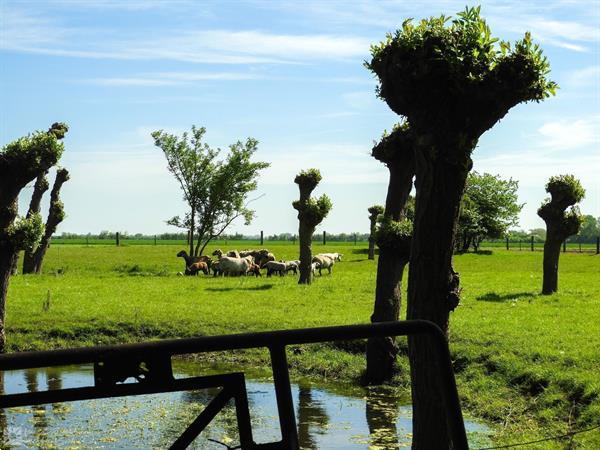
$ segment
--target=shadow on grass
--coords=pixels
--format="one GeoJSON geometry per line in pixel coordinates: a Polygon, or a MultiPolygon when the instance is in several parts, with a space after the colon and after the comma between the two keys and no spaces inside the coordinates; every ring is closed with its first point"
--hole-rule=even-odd
{"type": "Polygon", "coordinates": [[[464,251],[457,251],[456,254],[459,255],[472,254],[484,256],[489,256],[493,255],[493,251],[491,250],[481,250],[474,252],[468,251],[462,252],[464,251]]]}
{"type": "Polygon", "coordinates": [[[262,285],[249,287],[226,287],[220,288],[212,287],[208,287],[204,290],[209,291],[217,292],[240,291],[262,291],[271,289],[275,285],[271,284],[266,284],[262,285]]]}
{"type": "MultiPolygon", "coordinates": [[[[364,247],[362,248],[358,248],[352,249],[351,253],[354,254],[361,254],[368,255],[368,248],[364,248],[364,247]]],[[[376,246],[375,250],[375,254],[377,255],[379,254],[379,250],[376,246]]]]}
{"type": "Polygon", "coordinates": [[[536,294],[529,292],[521,292],[502,294],[498,294],[494,292],[489,292],[476,298],[478,301],[499,302],[510,301],[515,299],[528,297],[529,298],[538,296],[536,294]]]}

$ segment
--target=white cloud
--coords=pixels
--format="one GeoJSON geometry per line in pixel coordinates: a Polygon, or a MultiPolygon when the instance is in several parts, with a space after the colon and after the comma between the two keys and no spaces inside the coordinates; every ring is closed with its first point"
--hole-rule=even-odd
{"type": "Polygon", "coordinates": [[[548,122],[542,125],[538,130],[543,139],[540,143],[542,150],[570,150],[600,143],[600,116],[594,116],[590,118],[573,120],[561,120],[548,122]]]}

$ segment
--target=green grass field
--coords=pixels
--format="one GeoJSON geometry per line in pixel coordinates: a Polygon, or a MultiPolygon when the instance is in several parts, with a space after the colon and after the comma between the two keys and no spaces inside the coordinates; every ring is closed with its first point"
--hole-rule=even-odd
{"type": "MultiPolygon", "coordinates": [[[[175,274],[183,269],[183,259],[174,257],[181,245],[150,245],[111,246],[54,245],[50,248],[42,276],[14,276],[9,287],[6,322],[9,347],[13,351],[140,341],[154,339],[369,322],[374,294],[376,262],[367,260],[365,245],[335,244],[313,244],[313,252],[334,250],[345,254],[344,261],[335,266],[333,275],[317,278],[312,286],[298,286],[295,277],[251,278],[180,277],[175,274]]],[[[540,438],[600,424],[600,256],[566,252],[560,259],[559,293],[552,296],[540,296],[542,252],[494,250],[488,253],[456,255],[455,266],[461,274],[462,303],[451,316],[450,342],[459,388],[465,411],[492,424],[498,445],[540,438]]],[[[349,382],[359,381],[364,364],[364,343],[314,345],[288,355],[294,375],[349,382]]],[[[551,441],[525,448],[600,448],[600,428],[567,441],[551,441]]],[[[239,355],[219,355],[219,360],[255,366],[268,363],[266,354],[258,350],[239,355]]],[[[285,242],[264,244],[281,259],[296,259],[297,247],[285,242]]],[[[409,385],[405,353],[399,359],[398,389],[406,390],[409,385]]],[[[223,249],[247,247],[249,243],[216,244],[223,249]]]]}

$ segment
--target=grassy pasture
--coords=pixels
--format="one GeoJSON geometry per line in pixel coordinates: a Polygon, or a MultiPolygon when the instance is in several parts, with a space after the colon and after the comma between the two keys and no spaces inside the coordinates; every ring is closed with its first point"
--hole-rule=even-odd
{"type": "MultiPolygon", "coordinates": [[[[116,246],[53,245],[49,251],[42,276],[16,276],[12,278],[7,303],[7,331],[10,350],[25,350],[139,341],[153,339],[368,322],[373,303],[376,261],[366,260],[366,246],[335,242],[324,246],[315,242],[312,252],[337,251],[345,254],[344,261],[334,267],[334,275],[317,278],[312,286],[297,286],[295,277],[250,278],[178,277],[175,272],[183,270],[183,259],[174,257],[181,245],[144,245],[116,246]],[[43,307],[49,296],[49,308],[43,307]]],[[[542,252],[494,251],[456,256],[455,267],[461,273],[462,305],[451,315],[450,344],[464,407],[471,414],[486,420],[494,426],[498,444],[520,442],[600,424],[600,256],[566,252],[560,259],[559,293],[552,296],[540,296],[542,252]]],[[[293,374],[347,382],[359,380],[364,363],[364,343],[313,345],[289,354],[293,374]]],[[[256,366],[266,363],[266,355],[259,350],[240,355],[221,355],[218,359],[256,366]]],[[[600,449],[600,429],[576,436],[572,445],[600,449]]],[[[281,259],[297,258],[297,245],[267,242],[267,246],[281,259]]],[[[400,390],[408,389],[407,357],[401,356],[396,384],[400,390]]],[[[567,448],[568,441],[549,441],[529,448],[567,448]]],[[[218,243],[211,248],[244,248],[252,243],[218,243]]],[[[407,347],[401,342],[403,354],[407,347]]]]}

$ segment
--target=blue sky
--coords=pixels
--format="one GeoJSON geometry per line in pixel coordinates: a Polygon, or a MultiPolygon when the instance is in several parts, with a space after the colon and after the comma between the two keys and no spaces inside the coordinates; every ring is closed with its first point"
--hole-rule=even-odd
{"type": "MultiPolygon", "coordinates": [[[[301,169],[319,167],[324,179],[314,194],[329,193],[335,206],[321,228],[331,232],[368,231],[367,206],[384,202],[388,170],[369,156],[373,141],[400,119],[374,94],[376,81],[361,63],[369,57],[369,47],[399,26],[404,19],[454,14],[473,2],[437,1],[231,1],[209,2],[116,0],[0,1],[0,145],[59,120],[71,126],[61,164],[69,169],[73,177],[62,189],[68,217],[58,231],[97,232],[104,230],[153,233],[175,230],[163,221],[184,211],[180,193],[159,149],[154,147],[149,132],[160,129],[182,134],[194,124],[207,127],[206,142],[218,148],[250,136],[260,141],[257,159],[273,163],[262,175],[256,195],[266,194],[253,204],[258,216],[249,228],[237,223],[231,230],[248,234],[297,232],[297,219],[291,204],[298,194],[292,177],[301,169]]],[[[518,179],[520,201],[526,203],[519,223],[524,230],[544,225],[535,212],[545,195],[544,185],[551,174],[572,173],[581,180],[588,193],[580,208],[585,214],[600,215],[600,1],[482,2],[482,13],[497,37],[513,41],[530,30],[552,64],[551,78],[562,86],[556,97],[544,102],[519,105],[482,137],[474,154],[474,170],[518,179]]],[[[25,192],[20,205],[24,213],[30,191],[25,192]]]]}

